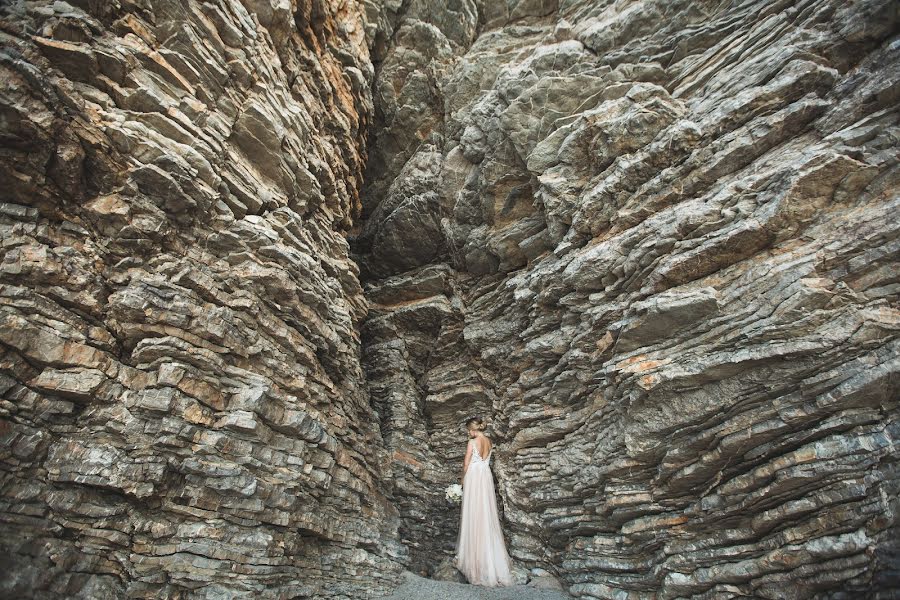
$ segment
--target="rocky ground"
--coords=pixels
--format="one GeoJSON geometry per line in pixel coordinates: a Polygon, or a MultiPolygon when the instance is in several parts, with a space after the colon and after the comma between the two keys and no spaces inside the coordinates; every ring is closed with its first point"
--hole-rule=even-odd
{"type": "Polygon", "coordinates": [[[546,589],[531,585],[518,585],[507,587],[491,588],[451,582],[439,581],[418,576],[410,572],[404,572],[404,583],[389,596],[385,596],[382,600],[565,600],[573,597],[557,589],[546,589]]]}
{"type": "MultiPolygon", "coordinates": [[[[504,530],[518,572],[543,570],[580,598],[891,598],[900,594],[898,282],[900,245],[900,45],[897,2],[887,0],[148,0],[17,0],[0,4],[0,440],[0,596],[28,598],[365,598],[388,594],[412,572],[436,577],[453,549],[459,515],[444,502],[443,489],[460,477],[467,415],[488,416],[504,530]]],[[[438,593],[473,590],[407,577],[404,590],[438,593]]]]}

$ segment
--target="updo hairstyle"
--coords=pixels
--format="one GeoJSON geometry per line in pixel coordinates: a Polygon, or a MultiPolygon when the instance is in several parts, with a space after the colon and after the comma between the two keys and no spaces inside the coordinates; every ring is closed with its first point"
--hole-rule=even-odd
{"type": "Polygon", "coordinates": [[[479,431],[485,431],[486,425],[483,416],[477,415],[469,418],[466,422],[466,426],[467,430],[473,428],[479,431]]]}

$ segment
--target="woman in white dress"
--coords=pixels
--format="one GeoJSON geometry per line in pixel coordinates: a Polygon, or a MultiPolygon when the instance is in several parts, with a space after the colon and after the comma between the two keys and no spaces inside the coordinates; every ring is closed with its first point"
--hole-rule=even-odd
{"type": "Polygon", "coordinates": [[[492,442],[483,432],[485,425],[481,417],[472,417],[466,423],[469,438],[463,469],[461,518],[456,553],[456,566],[466,577],[470,584],[493,587],[513,585],[510,561],[501,530],[496,502],[493,477],[490,468],[492,442]]]}

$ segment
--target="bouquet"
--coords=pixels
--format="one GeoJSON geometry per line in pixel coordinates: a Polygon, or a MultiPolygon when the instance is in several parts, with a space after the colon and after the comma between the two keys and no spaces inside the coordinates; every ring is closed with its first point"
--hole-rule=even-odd
{"type": "Polygon", "coordinates": [[[447,487],[445,492],[445,496],[448,502],[455,504],[460,504],[461,502],[463,490],[461,484],[452,484],[447,487]]]}

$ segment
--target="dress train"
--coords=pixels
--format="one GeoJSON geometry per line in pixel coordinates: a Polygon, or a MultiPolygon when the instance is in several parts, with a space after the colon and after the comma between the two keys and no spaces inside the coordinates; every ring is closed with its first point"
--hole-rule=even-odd
{"type": "Polygon", "coordinates": [[[460,526],[457,543],[456,566],[466,577],[470,584],[493,587],[513,585],[510,561],[501,530],[494,488],[494,482],[489,463],[492,451],[488,452],[487,458],[482,459],[473,440],[469,442],[473,445],[473,453],[463,481],[463,491],[460,526]]]}

